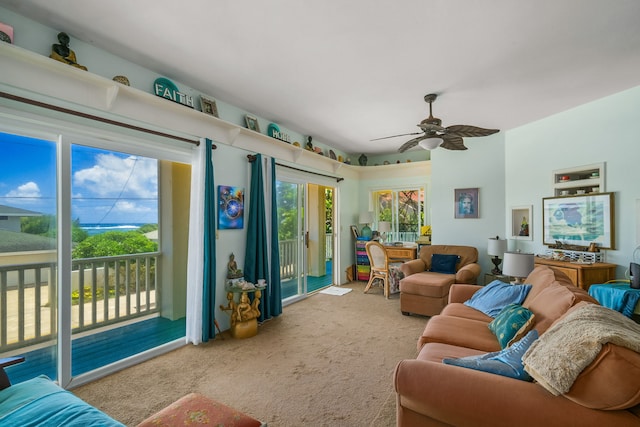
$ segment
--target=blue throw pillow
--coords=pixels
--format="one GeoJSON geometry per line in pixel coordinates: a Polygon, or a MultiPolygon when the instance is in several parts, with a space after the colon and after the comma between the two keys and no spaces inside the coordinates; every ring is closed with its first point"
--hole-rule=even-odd
{"type": "Polygon", "coordinates": [[[456,274],[456,266],[460,259],[460,256],[452,254],[433,254],[431,261],[431,267],[430,271],[433,272],[448,274],[456,274]]]}
{"type": "Polygon", "coordinates": [[[491,317],[496,317],[508,304],[522,304],[531,289],[531,285],[513,285],[496,280],[479,290],[468,300],[464,302],[464,304],[482,312],[491,317]]]}
{"type": "Polygon", "coordinates": [[[518,304],[509,304],[487,325],[497,338],[502,350],[514,342],[519,340],[534,326],[534,313],[518,304]]]}
{"type": "Polygon", "coordinates": [[[532,381],[531,376],[524,370],[524,366],[522,362],[522,357],[532,344],[538,337],[538,332],[534,329],[529,332],[524,338],[506,349],[500,351],[477,356],[472,356],[454,359],[443,359],[443,363],[447,364],[486,372],[526,381],[532,381]]]}

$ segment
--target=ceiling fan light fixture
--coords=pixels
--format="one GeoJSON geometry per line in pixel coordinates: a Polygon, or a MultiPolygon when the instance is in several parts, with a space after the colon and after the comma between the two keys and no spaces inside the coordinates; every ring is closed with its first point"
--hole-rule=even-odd
{"type": "Polygon", "coordinates": [[[436,137],[435,138],[431,138],[425,139],[419,142],[419,146],[424,149],[429,150],[433,150],[439,147],[444,141],[442,138],[436,137]]]}

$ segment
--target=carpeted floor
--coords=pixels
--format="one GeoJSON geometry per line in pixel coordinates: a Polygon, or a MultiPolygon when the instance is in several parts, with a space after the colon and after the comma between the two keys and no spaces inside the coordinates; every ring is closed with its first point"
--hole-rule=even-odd
{"type": "Polygon", "coordinates": [[[284,314],[260,326],[258,336],[243,340],[232,339],[225,332],[224,337],[199,346],[190,345],[73,390],[78,396],[131,427],[189,392],[198,392],[231,406],[267,423],[270,427],[289,426],[395,426],[395,397],[391,376],[398,361],[416,356],[416,342],[428,319],[420,316],[403,316],[399,309],[399,293],[385,300],[380,287],[375,287],[367,294],[363,294],[364,282],[353,282],[345,286],[354,290],[342,296],[318,294],[284,308],[284,314]]]}

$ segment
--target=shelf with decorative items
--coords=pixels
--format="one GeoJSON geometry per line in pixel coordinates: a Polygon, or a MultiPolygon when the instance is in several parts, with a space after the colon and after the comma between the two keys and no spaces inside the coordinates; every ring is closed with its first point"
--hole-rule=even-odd
{"type": "Polygon", "coordinates": [[[554,196],[566,196],[605,192],[605,162],[576,167],[557,170],[553,171],[553,182],[554,196]]]}

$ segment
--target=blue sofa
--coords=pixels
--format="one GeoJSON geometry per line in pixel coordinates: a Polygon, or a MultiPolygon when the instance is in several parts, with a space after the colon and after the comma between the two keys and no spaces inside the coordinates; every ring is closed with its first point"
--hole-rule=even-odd
{"type": "MultiPolygon", "coordinates": [[[[8,427],[54,426],[103,427],[123,427],[124,425],[60,387],[44,375],[13,385],[9,384],[3,368],[0,372],[0,425],[8,427]]],[[[9,359],[0,359],[0,368],[21,362],[18,357],[9,359]]]]}

